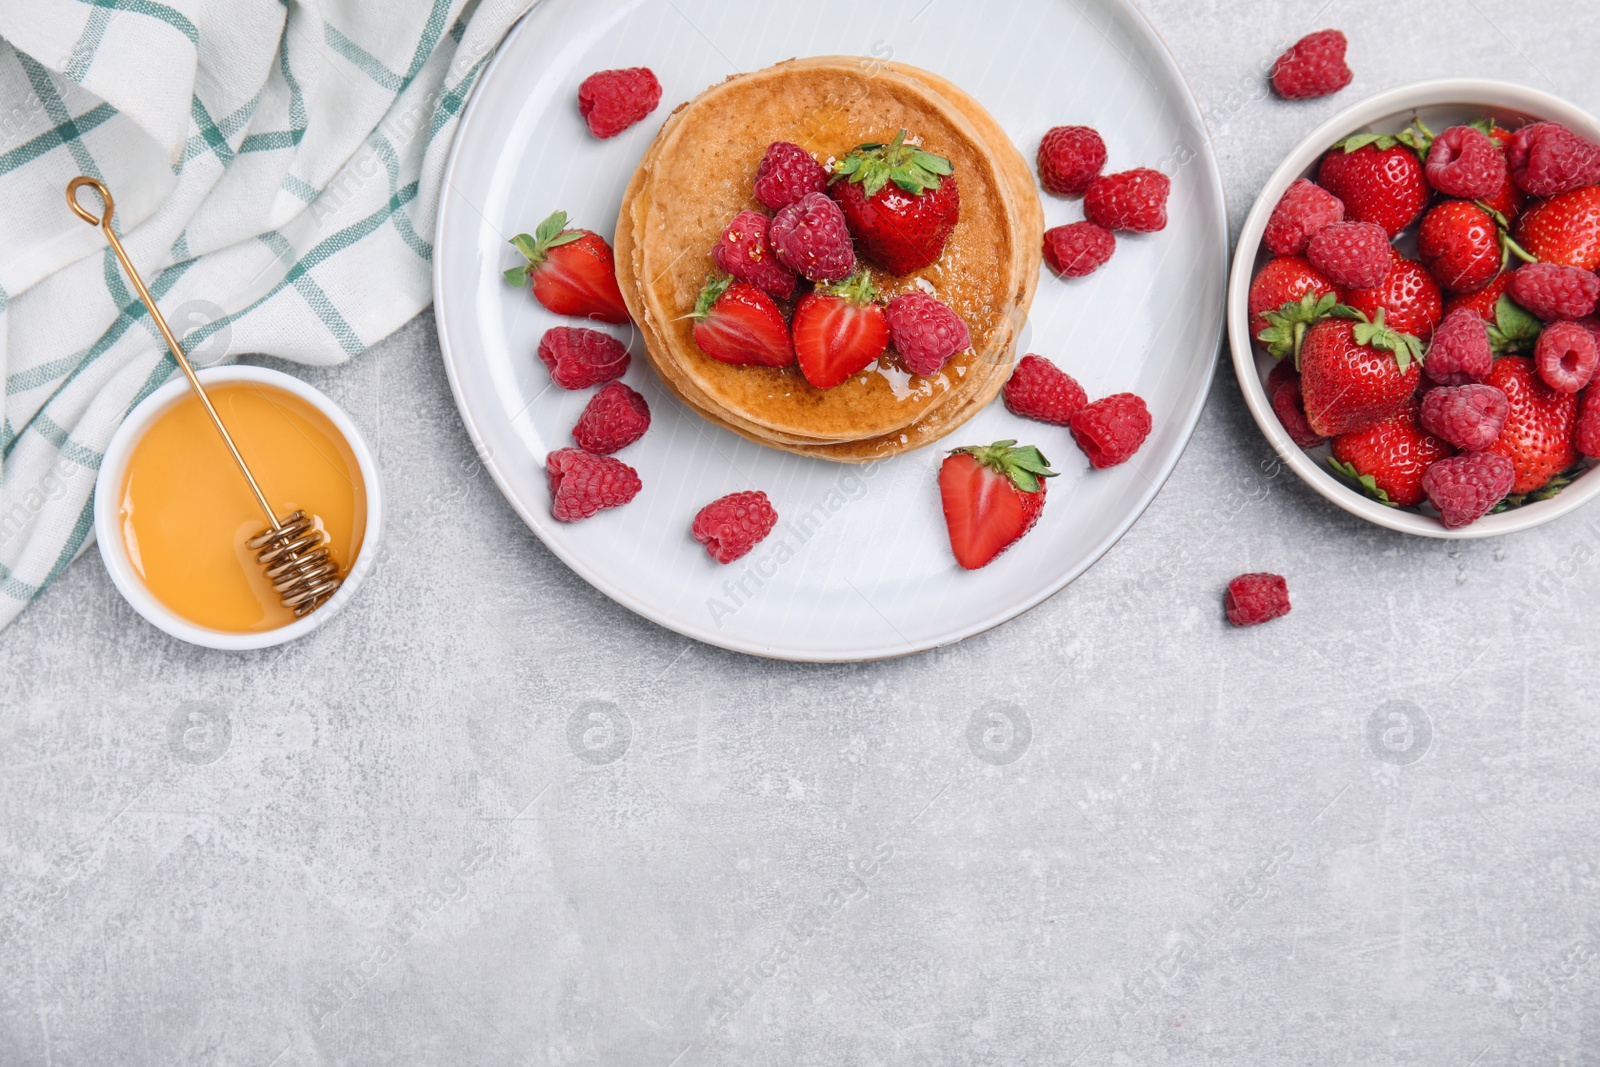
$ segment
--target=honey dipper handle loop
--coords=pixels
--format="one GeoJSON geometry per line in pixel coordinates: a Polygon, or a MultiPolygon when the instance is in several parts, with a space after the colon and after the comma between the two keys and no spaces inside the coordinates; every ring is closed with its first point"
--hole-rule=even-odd
{"type": "Polygon", "coordinates": [[[69,181],[66,194],[70,209],[81,219],[92,225],[101,226],[110,234],[110,222],[114,209],[114,201],[108,188],[98,180],[87,176],[80,176],[69,181]],[[93,189],[103,200],[103,217],[97,217],[78,200],[78,190],[85,187],[93,189]]]}

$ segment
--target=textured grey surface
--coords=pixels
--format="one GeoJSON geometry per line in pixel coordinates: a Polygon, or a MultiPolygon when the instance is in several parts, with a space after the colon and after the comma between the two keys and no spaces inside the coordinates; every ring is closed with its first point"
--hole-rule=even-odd
{"type": "MultiPolygon", "coordinates": [[[[528,534],[475,463],[442,374],[428,315],[347,368],[305,376],[345,405],[379,450],[394,514],[382,565],[349,609],[315,636],[277,651],[235,656],[184,647],[138,621],[89,555],[0,636],[0,1064],[581,1064],[676,1067],[710,1064],[1572,1064],[1600,1062],[1594,611],[1600,592],[1600,511],[1492,543],[1412,540],[1358,523],[1276,470],[1224,367],[1188,454],[1144,520],[1087,576],[1027,616],[957,647],[876,665],[807,667],[744,659],[655,628],[589,590],[528,534]],[[1285,572],[1296,600],[1291,617],[1250,632],[1221,621],[1220,587],[1250,568],[1285,572]]],[[[1147,3],[1213,123],[1236,227],[1268,170],[1311,124],[1361,95],[1417,76],[1491,74],[1546,88],[1600,111],[1592,70],[1600,23],[1593,4],[1456,2],[1202,3],[1147,3]],[[1330,23],[1350,32],[1357,82],[1334,100],[1291,106],[1260,98],[1259,71],[1285,40],[1330,23]]]]}

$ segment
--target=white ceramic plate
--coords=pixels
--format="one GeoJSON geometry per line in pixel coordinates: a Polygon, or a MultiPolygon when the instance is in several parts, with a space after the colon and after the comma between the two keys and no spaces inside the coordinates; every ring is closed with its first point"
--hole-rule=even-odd
{"type": "MultiPolygon", "coordinates": [[[[817,0],[785,9],[726,0],[543,0],[508,37],[476,88],[449,160],[434,251],[436,316],[446,368],[466,427],[506,498],[553,552],[602,592],[649,619],[699,640],[749,653],[811,662],[870,659],[913,653],[980,633],[1029,609],[1081,574],[1131,526],[1169,475],[1194,427],[1210,382],[1222,329],[1227,242],[1222,187],[1200,114],[1169,54],[1131,6],[1116,0],[990,0],[986,2],[817,0]],[[1043,278],[1021,344],[1062,364],[1095,396],[1134,390],[1151,406],[1155,431],[1131,463],[1094,473],[1064,429],[1015,419],[997,402],[943,441],[944,447],[1012,438],[1038,444],[1059,470],[1037,529],[978,573],[962,572],[951,557],[936,490],[937,445],[863,468],[804,458],[751,444],[682,410],[648,371],[638,337],[619,327],[636,354],[625,380],[645,394],[654,418],[648,436],[618,455],[640,472],[645,488],[632,503],[570,526],[551,519],[543,457],[565,444],[589,393],[554,389],[534,353],[542,331],[560,321],[500,278],[516,257],[506,240],[562,208],[576,225],[611,235],[625,184],[661,122],[673,107],[733,73],[816,54],[858,54],[911,63],[950,78],[985,104],[1029,158],[1050,125],[1082,122],[1099,128],[1109,144],[1109,170],[1156,166],[1174,179],[1166,231],[1122,239],[1111,263],[1086,280],[1043,278]],[[653,69],[665,88],[660,109],[611,141],[591,138],[575,108],[577,85],[594,70],[640,65],[653,69]],[[779,528],[751,554],[727,567],[714,564],[688,534],[696,510],[722,494],[752,488],[765,489],[781,516],[779,528]]],[[[1049,226],[1082,218],[1079,201],[1044,197],[1049,226]]]]}
{"type": "MultiPolygon", "coordinates": [[[[1558,121],[1591,140],[1600,142],[1600,122],[1578,107],[1549,94],[1518,85],[1480,79],[1442,79],[1398,87],[1370,97],[1337,114],[1309,134],[1272,174],[1246,218],[1232,267],[1228,300],[1228,323],[1233,364],[1248,406],[1265,436],[1290,467],[1319,494],[1353,514],[1390,529],[1423,536],[1458,539],[1488,537],[1525,530],[1553,520],[1600,496],[1600,476],[1588,473],[1553,498],[1494,514],[1460,529],[1445,529],[1431,511],[1402,510],[1373,501],[1327,470],[1328,448],[1305,452],[1291,441],[1272,409],[1263,384],[1275,361],[1251,342],[1248,333],[1248,288],[1255,274],[1272,256],[1260,243],[1271,212],[1288,186],[1301,177],[1311,177],[1326,148],[1347,136],[1363,131],[1401,132],[1418,116],[1434,131],[1487,115],[1509,129],[1537,120],[1558,121]]],[[[1414,230],[1402,239],[1402,249],[1414,257],[1414,230]]]]}

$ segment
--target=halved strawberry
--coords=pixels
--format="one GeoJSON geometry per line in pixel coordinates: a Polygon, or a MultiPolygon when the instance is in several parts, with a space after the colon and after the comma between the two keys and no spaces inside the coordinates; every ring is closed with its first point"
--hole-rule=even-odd
{"type": "Polygon", "coordinates": [[[1044,456],[1033,446],[1016,447],[1016,440],[1002,440],[987,446],[971,446],[953,450],[941,464],[939,481],[942,503],[953,553],[960,566],[971,571],[987,565],[1032,528],[1041,513],[1046,493],[1044,479],[1055,475],[1044,456]]]}
{"type": "Polygon", "coordinates": [[[837,201],[863,254],[891,273],[906,274],[936,262],[959,217],[959,195],[950,160],[905,143],[906,131],[902,129],[891,144],[861,144],[834,165],[829,194],[837,201]]]}
{"type": "Polygon", "coordinates": [[[793,317],[793,344],[801,372],[812,386],[823,389],[835,387],[878,359],[887,347],[890,332],[882,308],[873,301],[876,291],[868,273],[861,271],[833,285],[821,284],[799,301],[793,317]]]}
{"type": "Polygon", "coordinates": [[[736,282],[728,275],[713,275],[699,294],[693,314],[693,339],[705,354],[718,361],[735,365],[788,366],[795,361],[795,352],[781,311],[770,295],[750,283],[736,282]]]}
{"type": "Polygon", "coordinates": [[[566,229],[567,214],[558,210],[539,224],[534,235],[519,234],[510,241],[527,260],[523,265],[503,272],[507,281],[517,287],[531,284],[533,294],[544,307],[557,314],[588,318],[620,324],[632,321],[617,283],[612,249],[599,234],[579,229],[566,229]]]}

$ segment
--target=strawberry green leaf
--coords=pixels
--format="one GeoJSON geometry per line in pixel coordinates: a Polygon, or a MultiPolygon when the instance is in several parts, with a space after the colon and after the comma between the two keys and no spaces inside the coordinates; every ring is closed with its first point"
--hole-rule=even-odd
{"type": "Polygon", "coordinates": [[[1495,322],[1488,327],[1488,331],[1492,350],[1498,355],[1532,351],[1543,329],[1542,322],[1518,305],[1508,294],[1501,294],[1495,306],[1495,322]]]}
{"type": "Polygon", "coordinates": [[[550,249],[576,241],[584,236],[584,230],[564,230],[567,218],[565,211],[557,211],[540,223],[532,236],[525,233],[516,235],[509,241],[527,261],[523,267],[506,271],[504,275],[508,282],[519,287],[527,284],[528,270],[541,266],[550,249]]]}
{"type": "Polygon", "coordinates": [[[1398,507],[1384,490],[1377,485],[1374,477],[1360,472],[1351,464],[1342,462],[1331,456],[1328,461],[1330,468],[1337,474],[1354,483],[1366,495],[1385,506],[1398,507]]]}
{"type": "Polygon", "coordinates": [[[987,446],[970,446],[954,449],[952,453],[964,452],[972,455],[979,463],[1005,476],[1020,490],[1031,493],[1039,491],[1042,485],[1041,478],[1055,477],[1057,473],[1050,469],[1049,462],[1034,445],[1017,447],[1014,438],[995,442],[987,446]]]}
{"type": "Polygon", "coordinates": [[[529,277],[529,267],[526,263],[520,266],[506,270],[504,274],[506,281],[516,287],[521,288],[528,285],[529,277]]]}
{"type": "Polygon", "coordinates": [[[1353,338],[1356,344],[1392,353],[1395,357],[1399,370],[1403,373],[1409,369],[1411,362],[1423,362],[1425,352],[1422,342],[1413,335],[1394,330],[1385,324],[1385,308],[1379,307],[1371,319],[1355,309],[1347,309],[1355,314],[1339,316],[1357,319],[1353,331],[1353,338]]]}
{"type": "Polygon", "coordinates": [[[714,274],[707,277],[707,281],[697,299],[696,304],[691,316],[697,322],[708,317],[713,307],[733,282],[732,276],[724,274],[714,274]]]}
{"type": "Polygon", "coordinates": [[[815,291],[840,297],[856,305],[865,305],[873,302],[877,294],[876,286],[867,270],[860,270],[846,278],[834,283],[820,283],[815,286],[815,291]]]}
{"type": "Polygon", "coordinates": [[[942,177],[953,174],[953,166],[948,159],[904,143],[907,130],[901,129],[891,144],[877,143],[860,144],[834,165],[834,181],[842,178],[862,184],[865,196],[873,197],[890,181],[914,196],[940,187],[942,177]]]}
{"type": "Polygon", "coordinates": [[[1297,359],[1305,333],[1311,324],[1333,313],[1337,306],[1337,297],[1331,293],[1319,296],[1315,293],[1306,293],[1297,301],[1286,302],[1275,311],[1264,312],[1262,318],[1269,325],[1257,334],[1257,340],[1266,346],[1269,353],[1278,360],[1292,355],[1297,359]]]}

